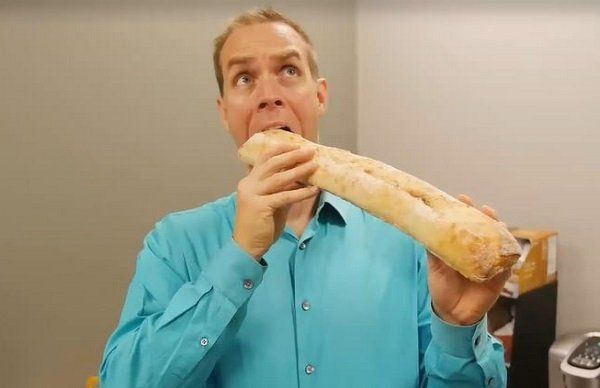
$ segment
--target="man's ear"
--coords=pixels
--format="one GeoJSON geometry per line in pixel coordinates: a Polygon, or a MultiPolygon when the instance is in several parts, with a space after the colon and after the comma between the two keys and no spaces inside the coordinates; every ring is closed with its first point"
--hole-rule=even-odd
{"type": "Polygon", "coordinates": [[[328,97],[327,82],[325,78],[318,78],[317,81],[317,96],[319,107],[318,105],[319,111],[319,115],[322,116],[326,112],[328,105],[328,97]]]}
{"type": "Polygon", "coordinates": [[[227,118],[227,109],[226,104],[222,97],[220,96],[218,97],[217,98],[217,106],[219,111],[221,122],[224,128],[227,132],[230,132],[229,126],[227,118]]]}

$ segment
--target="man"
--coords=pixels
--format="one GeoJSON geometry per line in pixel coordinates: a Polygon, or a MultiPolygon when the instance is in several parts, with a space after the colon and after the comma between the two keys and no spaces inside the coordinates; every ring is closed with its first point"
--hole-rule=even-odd
{"type": "MultiPolygon", "coordinates": [[[[100,369],[101,387],[418,387],[458,387],[505,386],[503,347],[486,332],[486,313],[497,298],[507,273],[483,284],[473,284],[427,253],[422,246],[396,229],[334,195],[295,183],[315,172],[311,151],[286,146],[271,150],[238,184],[236,193],[199,208],[167,215],[145,239],[117,329],[108,341],[100,369]]],[[[220,91],[217,101],[222,123],[238,147],[254,133],[276,126],[296,133],[318,142],[318,121],[327,109],[327,82],[319,77],[313,45],[299,26],[270,8],[241,14],[215,42],[215,69],[220,91]]],[[[495,217],[492,208],[483,208],[488,215],[495,217]]]]}

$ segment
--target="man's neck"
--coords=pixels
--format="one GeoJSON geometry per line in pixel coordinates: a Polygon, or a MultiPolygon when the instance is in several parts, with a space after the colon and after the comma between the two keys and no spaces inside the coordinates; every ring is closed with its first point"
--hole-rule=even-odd
{"type": "Polygon", "coordinates": [[[292,229],[298,238],[302,237],[303,232],[315,213],[319,199],[319,195],[291,205],[287,215],[286,225],[292,229]]]}

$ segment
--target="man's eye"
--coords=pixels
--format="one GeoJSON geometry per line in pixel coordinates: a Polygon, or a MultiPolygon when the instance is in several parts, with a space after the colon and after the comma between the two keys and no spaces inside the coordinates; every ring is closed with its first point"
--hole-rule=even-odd
{"type": "Polygon", "coordinates": [[[242,74],[236,78],[236,85],[239,86],[248,84],[250,81],[250,76],[247,74],[242,74]]]}
{"type": "Polygon", "coordinates": [[[284,66],[282,70],[283,70],[284,74],[288,76],[297,76],[298,74],[299,73],[297,68],[291,65],[287,65],[285,66],[284,66]]]}

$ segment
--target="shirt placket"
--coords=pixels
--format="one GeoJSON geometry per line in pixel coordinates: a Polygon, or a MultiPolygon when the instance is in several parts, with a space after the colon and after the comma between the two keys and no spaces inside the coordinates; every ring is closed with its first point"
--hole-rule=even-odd
{"type": "Polygon", "coordinates": [[[313,323],[311,316],[313,308],[318,308],[318,302],[312,300],[309,285],[310,283],[306,276],[306,266],[311,264],[309,258],[311,254],[311,240],[314,238],[318,224],[314,218],[309,224],[301,237],[297,242],[293,263],[294,301],[295,329],[297,352],[297,363],[299,382],[300,387],[305,386],[310,386],[315,374],[318,373],[318,366],[315,361],[314,347],[311,347],[307,340],[308,334],[313,323]]]}

